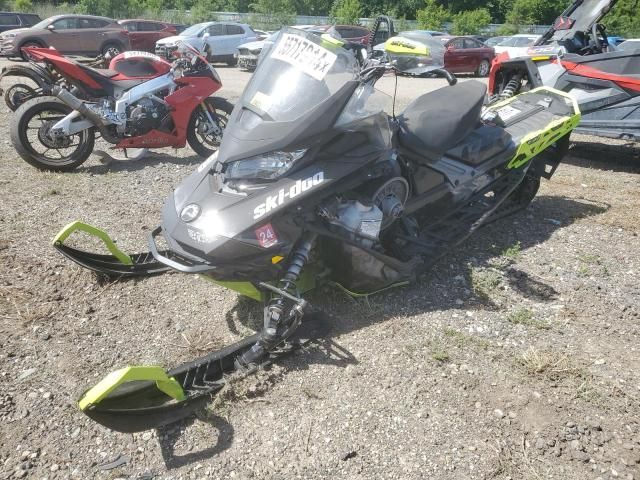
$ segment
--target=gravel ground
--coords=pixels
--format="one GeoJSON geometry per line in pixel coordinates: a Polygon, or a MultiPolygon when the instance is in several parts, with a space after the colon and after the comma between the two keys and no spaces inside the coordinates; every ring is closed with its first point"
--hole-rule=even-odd
{"type": "MultiPolygon", "coordinates": [[[[157,152],[144,160],[103,165],[93,158],[72,174],[41,173],[19,159],[8,140],[8,113],[3,105],[0,120],[0,181],[3,193],[0,208],[0,431],[0,478],[158,478],[539,479],[640,479],[640,274],[638,227],[640,223],[640,162],[638,146],[577,136],[569,156],[526,211],[487,227],[441,261],[420,283],[356,302],[331,289],[310,298],[325,311],[332,330],[326,339],[253,377],[234,384],[197,418],[157,431],[131,435],[111,432],[89,421],[74,405],[80,393],[110,370],[132,363],[155,363],[168,367],[259,329],[260,313],[252,303],[192,276],[173,274],[137,281],[104,282],[62,258],[49,243],[64,224],[81,218],[111,232],[125,251],[144,251],[148,232],[159,223],[163,199],[200,161],[190,150],[157,152]]],[[[443,84],[440,80],[399,79],[399,107],[415,96],[443,84]]],[[[236,100],[250,74],[220,67],[224,85],[221,95],[236,100]]],[[[385,77],[380,86],[392,93],[394,80],[385,77]]]]}

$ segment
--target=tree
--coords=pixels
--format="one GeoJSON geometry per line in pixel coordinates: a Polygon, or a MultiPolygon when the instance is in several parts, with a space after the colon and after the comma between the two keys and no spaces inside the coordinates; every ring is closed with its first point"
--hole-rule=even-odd
{"type": "Polygon", "coordinates": [[[534,24],[541,25],[545,25],[553,23],[557,16],[564,10],[565,2],[562,0],[515,0],[510,11],[506,14],[506,23],[513,25],[530,25],[534,24]]]}
{"type": "Polygon", "coordinates": [[[191,13],[190,17],[192,23],[198,23],[210,21],[215,21],[217,18],[213,12],[218,10],[216,3],[212,0],[196,0],[196,1],[191,8],[191,13]]]}
{"type": "Polygon", "coordinates": [[[482,30],[486,28],[491,21],[491,16],[487,9],[479,8],[479,9],[457,13],[453,18],[452,33],[456,35],[468,35],[479,34],[482,30]]]}
{"type": "Polygon", "coordinates": [[[640,36],[640,17],[638,14],[638,9],[639,5],[637,0],[619,0],[613,8],[611,12],[605,17],[604,22],[607,27],[607,33],[611,35],[619,35],[628,37],[636,37],[640,36]]]}
{"type": "Polygon", "coordinates": [[[436,0],[426,0],[426,5],[421,9],[416,12],[416,17],[420,28],[428,30],[442,30],[445,22],[450,18],[450,14],[443,6],[436,3],[436,0]]]}
{"type": "Polygon", "coordinates": [[[335,0],[331,9],[330,16],[331,22],[335,24],[353,25],[357,25],[359,24],[362,11],[362,7],[359,0],[335,0]]]}
{"type": "Polygon", "coordinates": [[[296,10],[293,0],[256,0],[258,2],[250,4],[251,11],[261,15],[251,20],[251,24],[261,24],[264,28],[276,30],[288,25],[292,25],[295,21],[296,10]]]}
{"type": "Polygon", "coordinates": [[[514,35],[518,33],[518,27],[514,25],[508,24],[504,24],[497,28],[497,29],[495,33],[499,36],[509,36],[514,35]]]}
{"type": "Polygon", "coordinates": [[[31,12],[33,8],[33,6],[31,0],[15,0],[13,7],[15,11],[20,12],[31,12]]]}

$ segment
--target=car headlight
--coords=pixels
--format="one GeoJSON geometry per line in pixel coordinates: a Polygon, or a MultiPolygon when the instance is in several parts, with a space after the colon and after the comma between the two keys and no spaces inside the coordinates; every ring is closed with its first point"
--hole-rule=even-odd
{"type": "Polygon", "coordinates": [[[7,33],[3,35],[3,38],[14,38],[18,35],[15,33],[7,33]]]}
{"type": "Polygon", "coordinates": [[[225,178],[232,180],[246,179],[267,180],[273,180],[278,178],[291,169],[297,160],[303,157],[308,149],[300,149],[291,152],[277,151],[267,153],[229,163],[225,170],[225,178]]]}

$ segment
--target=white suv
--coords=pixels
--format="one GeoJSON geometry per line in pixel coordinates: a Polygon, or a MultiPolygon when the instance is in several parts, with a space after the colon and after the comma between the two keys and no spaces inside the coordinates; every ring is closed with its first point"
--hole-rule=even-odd
{"type": "Polygon", "coordinates": [[[236,64],[237,60],[235,56],[238,46],[244,43],[257,40],[257,35],[248,25],[230,22],[206,22],[191,26],[178,35],[162,39],[156,42],[155,51],[157,55],[168,59],[177,47],[175,42],[182,40],[203,52],[205,44],[209,46],[208,59],[213,62],[225,62],[232,66],[236,64]]]}

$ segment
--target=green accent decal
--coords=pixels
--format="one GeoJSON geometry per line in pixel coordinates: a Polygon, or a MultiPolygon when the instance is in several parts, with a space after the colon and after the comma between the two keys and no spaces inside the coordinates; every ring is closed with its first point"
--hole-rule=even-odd
{"type": "MultiPolygon", "coordinates": [[[[573,110],[573,114],[562,117],[551,122],[543,128],[532,132],[523,137],[517,150],[514,156],[507,165],[508,169],[519,168],[527,163],[536,156],[577,127],[581,119],[580,111],[576,99],[565,92],[549,87],[539,87],[527,92],[532,93],[550,92],[566,98],[571,104],[573,110]]],[[[494,111],[518,99],[519,96],[515,96],[490,106],[490,109],[494,111]]]]}
{"type": "Polygon", "coordinates": [[[84,411],[91,405],[96,405],[121,384],[132,381],[155,381],[158,389],[172,398],[178,401],[186,400],[186,397],[181,386],[175,379],[168,376],[162,367],[156,366],[131,366],[112,372],[104,378],[96,385],[85,393],[78,402],[79,408],[84,411]]]}
{"type": "Polygon", "coordinates": [[[126,265],[133,265],[133,262],[129,256],[120,250],[106,232],[90,225],[79,221],[75,221],[65,226],[56,236],[53,241],[54,246],[58,244],[62,245],[67,238],[75,231],[82,231],[101,240],[112,255],[116,257],[120,262],[126,265]]]}
{"type": "Polygon", "coordinates": [[[331,285],[336,287],[341,290],[348,295],[354,298],[365,298],[394,288],[406,286],[411,283],[408,281],[403,281],[401,282],[395,283],[374,291],[370,292],[361,293],[353,292],[349,290],[345,287],[339,283],[335,282],[330,282],[331,285]]]}
{"type": "Polygon", "coordinates": [[[406,54],[415,55],[430,56],[431,52],[430,48],[420,42],[401,36],[397,36],[389,39],[385,42],[384,49],[386,52],[398,54],[406,54]]]}
{"type": "Polygon", "coordinates": [[[264,301],[263,293],[254,286],[251,282],[233,281],[218,281],[207,275],[202,275],[202,278],[243,295],[259,302],[264,301]]]}

